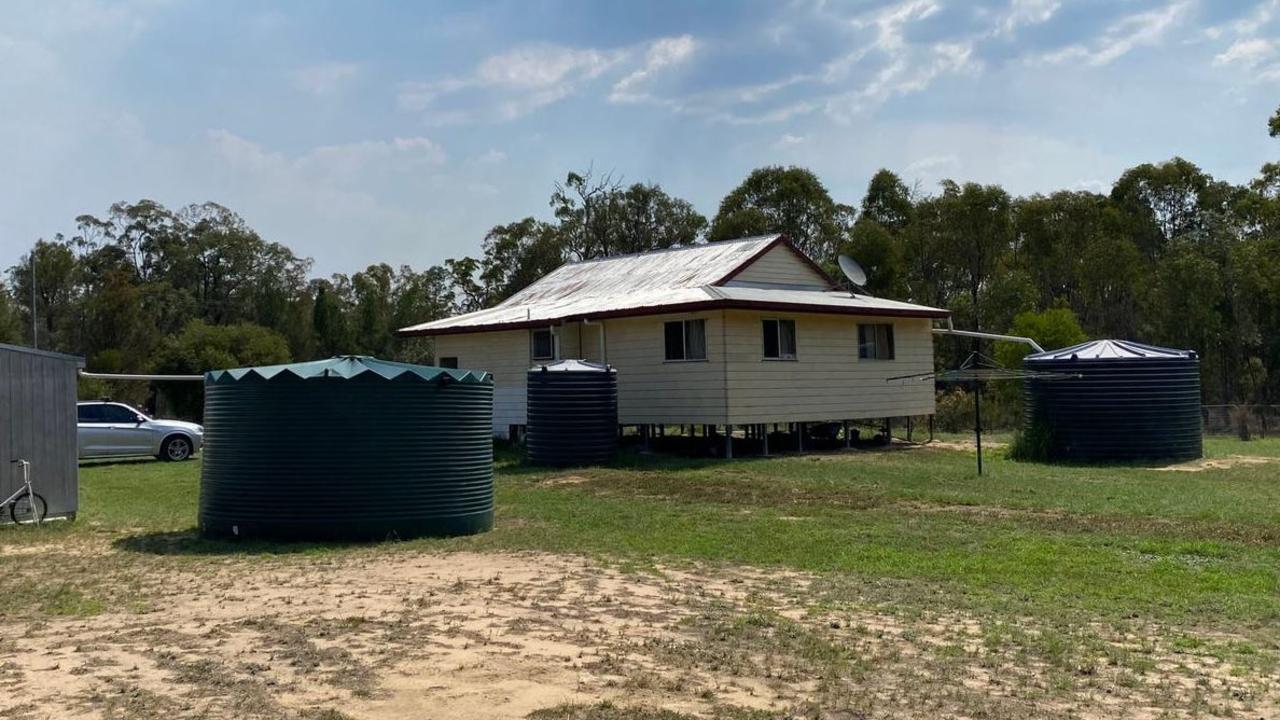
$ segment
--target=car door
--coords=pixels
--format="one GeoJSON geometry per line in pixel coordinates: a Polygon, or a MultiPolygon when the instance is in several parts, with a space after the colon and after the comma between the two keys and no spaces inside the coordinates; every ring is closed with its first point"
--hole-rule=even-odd
{"type": "Polygon", "coordinates": [[[116,454],[115,445],[111,430],[112,423],[108,421],[105,411],[106,403],[78,404],[78,416],[77,431],[80,457],[101,457],[116,454]]]}
{"type": "Polygon", "coordinates": [[[102,405],[107,455],[136,455],[152,453],[152,431],[139,421],[139,413],[135,410],[123,405],[110,403],[102,405]]]}

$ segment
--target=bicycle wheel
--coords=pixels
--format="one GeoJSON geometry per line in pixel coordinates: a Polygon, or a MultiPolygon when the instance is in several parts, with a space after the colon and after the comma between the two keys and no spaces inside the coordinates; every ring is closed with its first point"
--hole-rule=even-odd
{"type": "Polygon", "coordinates": [[[43,497],[36,493],[29,493],[25,492],[9,505],[11,518],[15,524],[41,524],[45,518],[47,513],[47,505],[43,497]]]}

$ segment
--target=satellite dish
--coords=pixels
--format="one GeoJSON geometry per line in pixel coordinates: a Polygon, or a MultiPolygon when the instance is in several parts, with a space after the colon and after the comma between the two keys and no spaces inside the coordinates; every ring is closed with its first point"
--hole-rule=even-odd
{"type": "Polygon", "coordinates": [[[846,255],[840,255],[838,258],[838,263],[841,270],[854,286],[860,290],[863,289],[867,281],[867,275],[861,266],[852,258],[846,255]]]}

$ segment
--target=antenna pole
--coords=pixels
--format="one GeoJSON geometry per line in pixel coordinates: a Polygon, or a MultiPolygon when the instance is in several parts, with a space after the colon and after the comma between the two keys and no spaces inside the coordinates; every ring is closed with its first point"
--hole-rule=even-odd
{"type": "Polygon", "coordinates": [[[33,248],[30,255],[30,280],[32,296],[31,307],[32,337],[32,347],[38,349],[37,295],[36,284],[36,250],[38,247],[38,243],[33,248]]]}

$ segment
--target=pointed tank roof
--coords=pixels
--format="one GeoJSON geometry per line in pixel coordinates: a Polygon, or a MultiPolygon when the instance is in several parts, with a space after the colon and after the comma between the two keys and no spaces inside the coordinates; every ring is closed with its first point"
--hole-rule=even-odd
{"type": "Polygon", "coordinates": [[[492,377],[488,372],[463,370],[411,364],[381,360],[370,356],[344,355],[322,360],[276,365],[208,371],[205,376],[206,384],[252,380],[336,378],[347,379],[376,376],[384,379],[420,382],[449,381],[465,383],[492,383],[492,377]]]}
{"type": "Polygon", "coordinates": [[[564,359],[558,361],[541,363],[530,368],[530,372],[614,372],[613,366],[595,363],[580,359],[564,359]]]}
{"type": "Polygon", "coordinates": [[[1101,339],[1064,348],[1031,354],[1023,359],[1028,362],[1072,360],[1111,360],[1118,361],[1187,359],[1196,357],[1195,351],[1159,347],[1125,340],[1101,339]]]}

